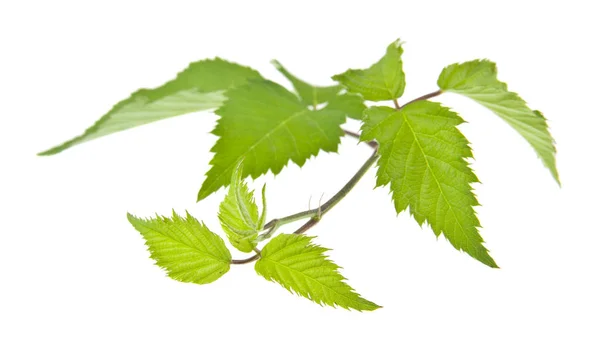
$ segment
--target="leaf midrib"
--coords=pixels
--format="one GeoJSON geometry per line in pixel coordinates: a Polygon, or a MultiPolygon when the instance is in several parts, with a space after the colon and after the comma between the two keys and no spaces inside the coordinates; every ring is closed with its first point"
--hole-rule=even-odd
{"type": "MultiPolygon", "coordinates": [[[[145,223],[147,222],[138,219],[138,225],[142,226],[151,231],[155,232],[157,235],[162,236],[168,239],[198,252],[204,255],[206,255],[214,260],[225,263],[229,261],[228,260],[210,253],[210,251],[204,251],[199,249],[198,247],[192,246],[170,236],[165,234],[150,226],[145,223]]],[[[214,246],[214,243],[209,243],[214,246]]]]}
{"type": "MultiPolygon", "coordinates": [[[[301,271],[290,267],[278,261],[270,259],[266,257],[262,257],[263,262],[271,262],[275,264],[296,272],[300,274],[306,278],[311,280],[322,286],[324,288],[333,292],[349,302],[348,306],[355,304],[371,306],[370,304],[361,302],[353,299],[347,295],[341,293],[326,285],[314,278],[310,276],[305,274],[301,271]]],[[[348,292],[355,294],[357,299],[361,299],[361,297],[357,294],[351,290],[348,292]]],[[[342,281],[339,282],[343,285],[346,284],[342,281]]],[[[338,273],[337,271],[333,271],[333,273],[338,273]]],[[[333,304],[337,304],[335,301],[333,304]]],[[[297,289],[292,287],[290,288],[297,289]]],[[[339,306],[343,305],[338,304],[339,306]]],[[[322,299],[322,301],[326,301],[322,299]]]]}

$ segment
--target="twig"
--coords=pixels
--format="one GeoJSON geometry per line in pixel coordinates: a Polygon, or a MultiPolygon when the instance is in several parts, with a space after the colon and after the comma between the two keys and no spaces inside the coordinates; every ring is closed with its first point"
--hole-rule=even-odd
{"type": "MultiPolygon", "coordinates": [[[[326,202],[315,209],[304,211],[281,218],[272,220],[264,226],[264,229],[268,229],[267,233],[262,236],[265,239],[271,236],[277,229],[283,225],[306,218],[311,218],[293,233],[300,234],[305,232],[319,222],[322,216],[330,210],[346,196],[376,161],[379,157],[377,153],[378,146],[376,142],[372,141],[366,143],[374,149],[373,153],[353,177],[333,196],[326,202]]],[[[230,260],[232,264],[244,264],[252,262],[256,260],[260,257],[260,250],[256,249],[258,253],[246,259],[235,260],[237,259],[230,260]]],[[[359,134],[349,131],[345,131],[346,134],[356,138],[360,138],[359,134]]]]}

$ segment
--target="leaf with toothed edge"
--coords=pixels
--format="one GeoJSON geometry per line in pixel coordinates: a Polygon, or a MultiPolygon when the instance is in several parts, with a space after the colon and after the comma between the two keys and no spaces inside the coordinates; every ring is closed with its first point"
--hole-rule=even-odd
{"type": "Polygon", "coordinates": [[[560,181],[555,159],[556,149],[545,118],[540,111],[530,109],[522,98],[514,92],[508,91],[506,84],[498,80],[496,64],[487,60],[475,60],[458,64],[453,64],[446,67],[439,76],[438,85],[443,91],[454,92],[469,97],[492,111],[517,131],[533,148],[543,163],[549,170],[556,182],[560,185],[560,181]]]}
{"type": "Polygon", "coordinates": [[[158,216],[153,219],[142,219],[127,213],[127,218],[137,231],[141,233],[151,254],[151,258],[155,260],[157,265],[166,270],[169,276],[177,281],[204,284],[213,282],[230,270],[231,255],[223,240],[187,212],[184,218],[173,212],[172,218],[158,216]]]}
{"type": "Polygon", "coordinates": [[[82,134],[62,144],[40,153],[38,155],[51,155],[59,153],[73,146],[110,134],[164,119],[193,112],[218,108],[225,101],[224,90],[246,83],[248,79],[260,79],[261,75],[253,69],[216,58],[211,60],[204,60],[192,63],[174,79],[155,89],[141,89],[135,92],[128,98],[118,103],[108,112],[82,134]]]}
{"type": "Polygon", "coordinates": [[[375,140],[380,144],[377,177],[377,187],[389,184],[396,211],[400,213],[409,207],[411,213],[419,224],[429,223],[437,237],[442,233],[456,249],[464,251],[489,267],[498,267],[483,245],[483,240],[478,231],[480,224],[473,207],[479,205],[470,185],[478,180],[466,161],[473,156],[467,140],[456,127],[464,121],[457,114],[437,103],[426,101],[418,101],[409,104],[400,110],[384,107],[372,107],[366,110],[362,131],[361,140],[366,141],[375,140]]]}
{"type": "Polygon", "coordinates": [[[230,242],[234,247],[243,252],[250,252],[256,247],[258,234],[264,225],[266,216],[265,185],[262,190],[263,210],[259,218],[259,211],[254,199],[254,192],[249,190],[247,185],[242,179],[242,160],[236,166],[232,176],[228,192],[224,200],[220,203],[218,216],[222,227],[226,234],[230,242]]]}
{"type": "Polygon", "coordinates": [[[386,53],[380,60],[367,69],[351,69],[341,74],[336,75],[331,78],[337,81],[346,87],[349,92],[361,94],[367,100],[374,101],[393,100],[402,96],[405,88],[405,75],[403,71],[403,65],[401,57],[403,52],[400,38],[388,46],[386,53]]]}
{"type": "Polygon", "coordinates": [[[286,289],[321,305],[338,306],[348,309],[352,308],[361,311],[371,311],[381,307],[363,298],[344,282],[345,278],[338,272],[339,267],[324,254],[328,249],[320,247],[312,243],[313,237],[294,234],[281,234],[274,238],[263,248],[260,259],[256,262],[255,267],[256,272],[267,280],[277,282],[286,289]]]}
{"type": "Polygon", "coordinates": [[[198,195],[199,201],[229,183],[234,168],[240,160],[244,159],[242,178],[249,176],[256,178],[270,170],[277,175],[290,160],[301,166],[311,157],[317,155],[319,151],[336,152],[341,138],[344,134],[341,125],[345,120],[344,114],[336,110],[310,110],[293,94],[276,83],[265,80],[253,80],[247,84],[230,90],[226,94],[227,100],[215,113],[221,117],[212,133],[220,138],[211,150],[214,154],[210,163],[212,167],[207,173],[198,195]]]}

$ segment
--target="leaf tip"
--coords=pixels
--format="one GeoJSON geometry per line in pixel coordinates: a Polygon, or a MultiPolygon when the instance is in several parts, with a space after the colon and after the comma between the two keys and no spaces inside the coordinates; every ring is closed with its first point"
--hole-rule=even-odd
{"type": "Polygon", "coordinates": [[[364,298],[360,297],[361,306],[358,308],[354,307],[352,308],[360,312],[367,311],[374,311],[383,308],[383,306],[377,304],[364,298]]]}
{"type": "Polygon", "coordinates": [[[52,155],[57,153],[58,152],[53,152],[53,149],[48,149],[50,150],[47,150],[40,152],[35,155],[40,156],[47,156],[52,155]]]}
{"type": "Polygon", "coordinates": [[[139,231],[138,228],[139,226],[143,221],[144,220],[128,212],[127,215],[127,219],[130,224],[137,230],[139,231]]]}
{"type": "Polygon", "coordinates": [[[397,49],[402,47],[401,46],[406,42],[404,42],[399,38],[398,38],[390,45],[397,49]]]}
{"type": "Polygon", "coordinates": [[[277,70],[278,68],[278,70],[283,68],[281,64],[278,60],[274,59],[273,58],[270,62],[277,70]]]}
{"type": "Polygon", "coordinates": [[[379,309],[382,309],[383,307],[383,306],[373,303],[372,302],[373,306],[373,307],[369,309],[365,310],[368,311],[375,311],[379,309]]]}
{"type": "Polygon", "coordinates": [[[499,269],[499,267],[496,263],[494,259],[488,254],[484,254],[486,255],[481,259],[479,258],[475,258],[490,268],[499,269]]]}
{"type": "Polygon", "coordinates": [[[48,156],[55,155],[62,152],[72,146],[72,144],[78,139],[76,138],[69,141],[63,143],[59,145],[46,150],[41,152],[37,153],[37,156],[48,156]]]}
{"type": "Polygon", "coordinates": [[[553,178],[559,187],[560,188],[562,188],[562,184],[559,176],[558,171],[555,167],[549,169],[553,178]]]}
{"type": "Polygon", "coordinates": [[[197,202],[199,202],[209,196],[209,195],[213,192],[209,190],[203,185],[199,191],[197,197],[197,202]]]}

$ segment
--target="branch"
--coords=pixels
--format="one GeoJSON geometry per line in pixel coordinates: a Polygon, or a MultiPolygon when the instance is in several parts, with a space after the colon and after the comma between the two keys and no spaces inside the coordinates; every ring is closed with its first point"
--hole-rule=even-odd
{"type": "Polygon", "coordinates": [[[358,182],[362,177],[376,161],[379,156],[377,153],[377,147],[376,145],[373,153],[354,176],[348,181],[344,187],[329,200],[318,208],[312,211],[317,211],[313,217],[293,233],[297,234],[302,234],[317,224],[323,215],[331,209],[345,197],[358,182]]]}
{"type": "Polygon", "coordinates": [[[374,152],[367,160],[354,176],[332,197],[326,202],[317,208],[315,209],[304,211],[282,218],[273,220],[266,224],[264,228],[269,229],[269,233],[274,232],[274,228],[277,228],[285,224],[306,218],[311,218],[304,225],[294,232],[298,234],[303,233],[316,224],[320,220],[322,216],[330,210],[346,196],[376,161],[379,157],[377,153],[377,146],[374,146],[374,152]]]}
{"type": "MultiPolygon", "coordinates": [[[[332,197],[322,205],[315,209],[304,211],[281,218],[272,220],[263,227],[269,230],[258,238],[262,240],[269,238],[278,228],[286,224],[306,218],[311,218],[293,233],[298,234],[302,234],[317,224],[320,220],[322,216],[330,210],[345,197],[374,163],[378,158],[378,145],[376,141],[370,141],[365,143],[374,149],[373,153],[353,177],[332,197]]],[[[444,91],[438,90],[414,99],[400,106],[396,100],[393,100],[395,108],[399,110],[411,103],[422,100],[426,100],[441,95],[444,91]]],[[[260,256],[260,250],[255,249],[256,254],[246,259],[237,260],[233,259],[231,264],[245,264],[257,260],[260,256]]],[[[345,135],[360,139],[360,134],[348,130],[344,130],[345,135]]]]}

